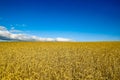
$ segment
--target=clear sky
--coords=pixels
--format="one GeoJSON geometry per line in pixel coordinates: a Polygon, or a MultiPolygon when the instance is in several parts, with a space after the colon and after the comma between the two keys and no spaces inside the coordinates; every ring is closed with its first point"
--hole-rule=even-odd
{"type": "Polygon", "coordinates": [[[20,30],[27,34],[34,35],[42,37],[47,37],[54,38],[59,37],[68,38],[77,41],[93,41],[116,40],[120,40],[120,0],[0,0],[0,25],[2,26],[6,26],[9,30],[12,26],[13,27],[18,30],[20,30]]]}

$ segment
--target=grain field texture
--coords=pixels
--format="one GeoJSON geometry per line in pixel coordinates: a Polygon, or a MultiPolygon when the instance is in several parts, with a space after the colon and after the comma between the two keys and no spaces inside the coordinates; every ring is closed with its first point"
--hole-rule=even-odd
{"type": "Polygon", "coordinates": [[[120,42],[0,42],[0,80],[120,80],[120,42]]]}

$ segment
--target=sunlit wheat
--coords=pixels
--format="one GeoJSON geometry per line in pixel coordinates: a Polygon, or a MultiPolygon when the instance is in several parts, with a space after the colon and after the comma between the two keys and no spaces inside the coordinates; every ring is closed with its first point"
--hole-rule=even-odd
{"type": "Polygon", "coordinates": [[[0,45],[0,80],[120,80],[120,42],[73,42],[1,42],[0,45]]]}

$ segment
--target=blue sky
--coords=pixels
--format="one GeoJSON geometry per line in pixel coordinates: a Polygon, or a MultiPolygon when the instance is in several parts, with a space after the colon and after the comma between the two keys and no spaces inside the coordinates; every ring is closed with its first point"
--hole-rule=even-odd
{"type": "Polygon", "coordinates": [[[120,40],[120,1],[118,0],[0,0],[0,25],[3,26],[7,27],[9,30],[11,27],[15,27],[15,29],[20,30],[27,34],[34,35],[42,37],[47,37],[54,38],[59,37],[68,38],[77,41],[103,41],[116,40],[120,40]]]}

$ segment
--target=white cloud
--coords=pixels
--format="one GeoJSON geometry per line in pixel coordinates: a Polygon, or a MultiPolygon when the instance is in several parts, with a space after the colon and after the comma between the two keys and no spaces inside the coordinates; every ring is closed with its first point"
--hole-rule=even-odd
{"type": "Polygon", "coordinates": [[[70,39],[64,38],[56,38],[56,41],[72,41],[70,39]]]}
{"type": "Polygon", "coordinates": [[[0,26],[0,31],[6,31],[7,30],[6,27],[2,26],[0,26]]]}
{"type": "Polygon", "coordinates": [[[19,32],[23,32],[19,30],[10,30],[10,32],[15,32],[15,33],[19,32]]]}
{"type": "Polygon", "coordinates": [[[24,34],[18,33],[22,31],[18,30],[15,30],[14,26],[13,28],[12,26],[11,30],[9,30],[5,27],[4,26],[0,26],[0,40],[14,40],[27,41],[72,41],[70,39],[62,38],[43,38],[36,36],[35,36],[24,34]],[[13,32],[18,32],[16,34],[13,32]]]}
{"type": "Polygon", "coordinates": [[[10,33],[11,32],[13,33],[22,32],[21,30],[16,30],[15,27],[11,27],[10,33]]]}

